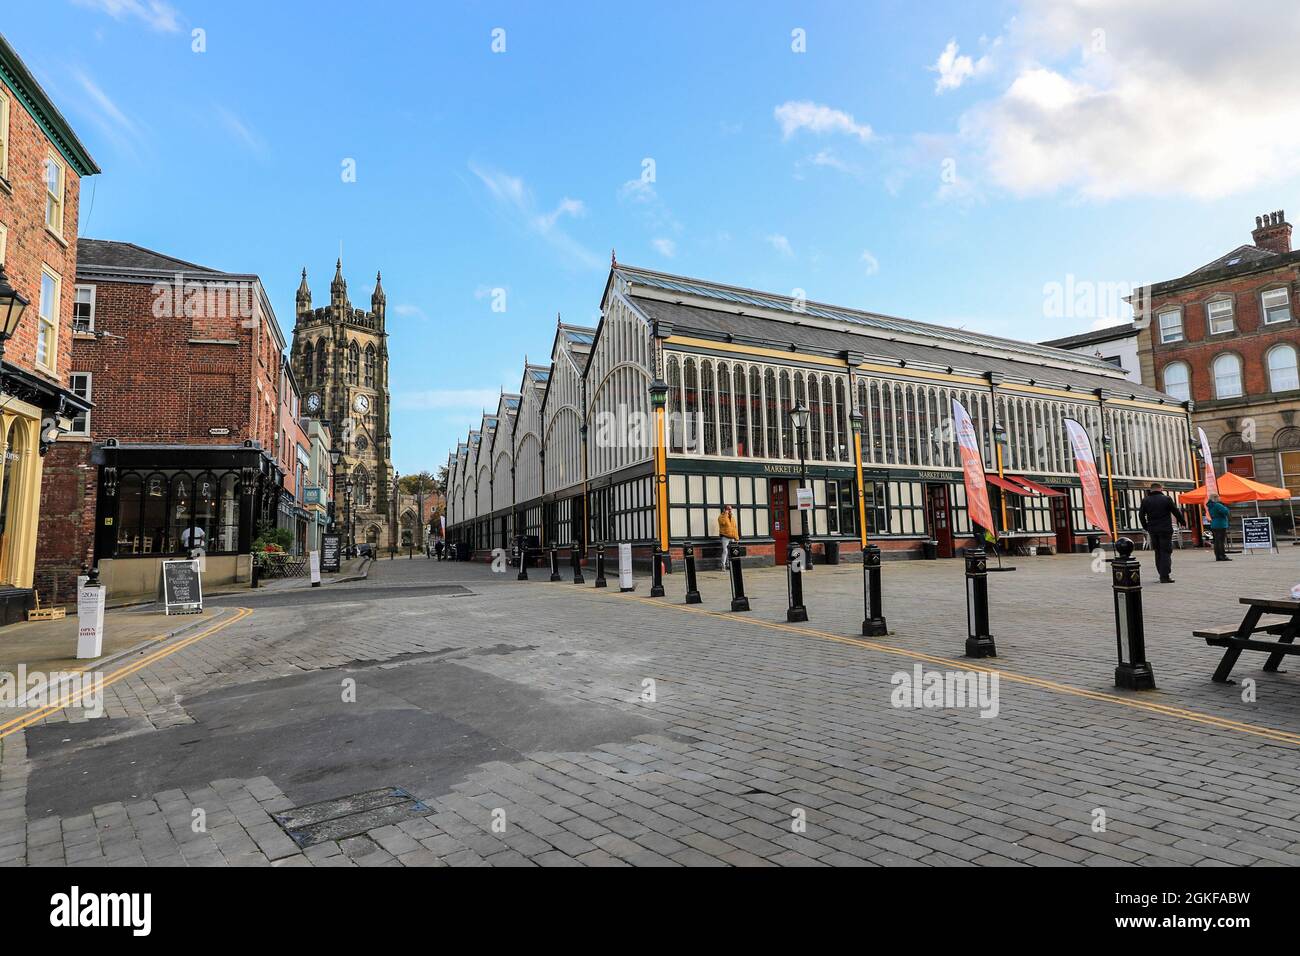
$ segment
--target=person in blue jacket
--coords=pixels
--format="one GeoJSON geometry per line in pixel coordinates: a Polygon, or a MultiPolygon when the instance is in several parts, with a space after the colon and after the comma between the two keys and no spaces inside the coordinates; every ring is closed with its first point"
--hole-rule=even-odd
{"type": "Polygon", "coordinates": [[[1208,507],[1211,519],[1210,527],[1213,540],[1216,561],[1231,561],[1226,552],[1226,541],[1229,528],[1230,509],[1222,503],[1218,494],[1209,496],[1208,507]]]}

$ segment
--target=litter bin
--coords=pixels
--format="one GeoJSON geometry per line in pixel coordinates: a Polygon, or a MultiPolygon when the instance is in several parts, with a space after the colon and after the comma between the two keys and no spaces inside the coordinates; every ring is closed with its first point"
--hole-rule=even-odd
{"type": "Polygon", "coordinates": [[[1087,548],[1090,553],[1094,552],[1100,548],[1100,535],[1087,535],[1087,548]]]}
{"type": "Polygon", "coordinates": [[[938,556],[938,542],[934,540],[923,541],[923,558],[926,560],[937,560],[938,556]]]}
{"type": "Polygon", "coordinates": [[[828,565],[838,565],[840,562],[840,542],[836,541],[827,541],[823,543],[824,555],[824,563],[828,565]]]}

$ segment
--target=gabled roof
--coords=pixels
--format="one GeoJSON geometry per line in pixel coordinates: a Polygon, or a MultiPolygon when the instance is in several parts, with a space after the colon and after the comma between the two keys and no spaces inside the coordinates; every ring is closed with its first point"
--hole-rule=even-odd
{"type": "Polygon", "coordinates": [[[903,318],[809,301],[796,303],[791,297],[632,267],[618,263],[611,268],[610,284],[616,277],[630,286],[653,290],[653,297],[681,303],[687,298],[713,300],[709,308],[741,315],[769,312],[794,325],[817,326],[820,320],[848,326],[857,334],[890,341],[903,340],[974,354],[996,353],[1029,361],[1047,361],[1100,371],[1116,372],[1114,367],[1097,359],[1025,342],[903,318]]]}
{"type": "Polygon", "coordinates": [[[1218,258],[1194,270],[1191,275],[1239,265],[1245,263],[1258,263],[1277,257],[1278,253],[1271,250],[1263,249],[1251,244],[1240,246],[1218,258]]]}
{"type": "Polygon", "coordinates": [[[233,274],[183,260],[128,242],[81,238],[77,240],[78,268],[90,267],[110,270],[127,269],[172,276],[176,272],[205,274],[225,277],[233,274]]]}

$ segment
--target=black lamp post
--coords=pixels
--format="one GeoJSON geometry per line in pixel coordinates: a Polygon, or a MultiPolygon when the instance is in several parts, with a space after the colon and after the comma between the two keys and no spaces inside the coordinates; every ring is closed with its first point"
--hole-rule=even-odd
{"type": "MultiPolygon", "coordinates": [[[[342,455],[342,451],[337,439],[335,438],[329,450],[329,459],[331,468],[330,475],[330,500],[334,501],[336,486],[338,466],[342,455]]],[[[331,513],[330,531],[334,531],[337,523],[334,515],[331,513]]]]}
{"type": "MultiPolygon", "coordinates": [[[[807,489],[808,485],[806,462],[806,441],[810,418],[810,411],[800,400],[791,411],[790,415],[796,434],[796,442],[799,454],[800,470],[800,488],[807,489]]],[[[810,535],[807,510],[800,508],[802,538],[805,552],[808,548],[810,535]]]]}
{"type": "Polygon", "coordinates": [[[670,550],[670,543],[664,539],[664,525],[666,518],[664,511],[667,498],[665,491],[666,481],[666,455],[662,446],[665,434],[664,418],[669,387],[662,379],[656,378],[649,387],[651,400],[655,415],[656,493],[655,517],[657,525],[652,560],[652,586],[650,592],[650,597],[661,597],[665,595],[662,577],[670,550]],[[662,455],[664,464],[658,464],[662,455]]]}
{"type": "Polygon", "coordinates": [[[29,300],[11,286],[4,271],[3,263],[0,263],[0,359],[3,358],[5,342],[13,336],[24,314],[26,307],[30,304],[29,300]]]}

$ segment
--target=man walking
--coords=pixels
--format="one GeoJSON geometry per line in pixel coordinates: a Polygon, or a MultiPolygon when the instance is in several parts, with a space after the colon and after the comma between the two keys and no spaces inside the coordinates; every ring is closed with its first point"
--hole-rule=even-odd
{"type": "Polygon", "coordinates": [[[1175,583],[1171,576],[1173,523],[1184,524],[1174,501],[1164,493],[1162,484],[1154,483],[1142,501],[1139,514],[1141,526],[1150,536],[1160,583],[1175,583]]]}
{"type": "Polygon", "coordinates": [[[1209,497],[1208,508],[1211,518],[1210,525],[1216,561],[1231,561],[1226,552],[1226,541],[1229,528],[1230,511],[1228,507],[1222,503],[1220,496],[1216,494],[1209,497]]]}
{"type": "Polygon", "coordinates": [[[718,518],[718,531],[722,548],[722,569],[726,571],[729,567],[729,547],[732,542],[738,540],[739,536],[732,506],[727,503],[718,518]]]}

